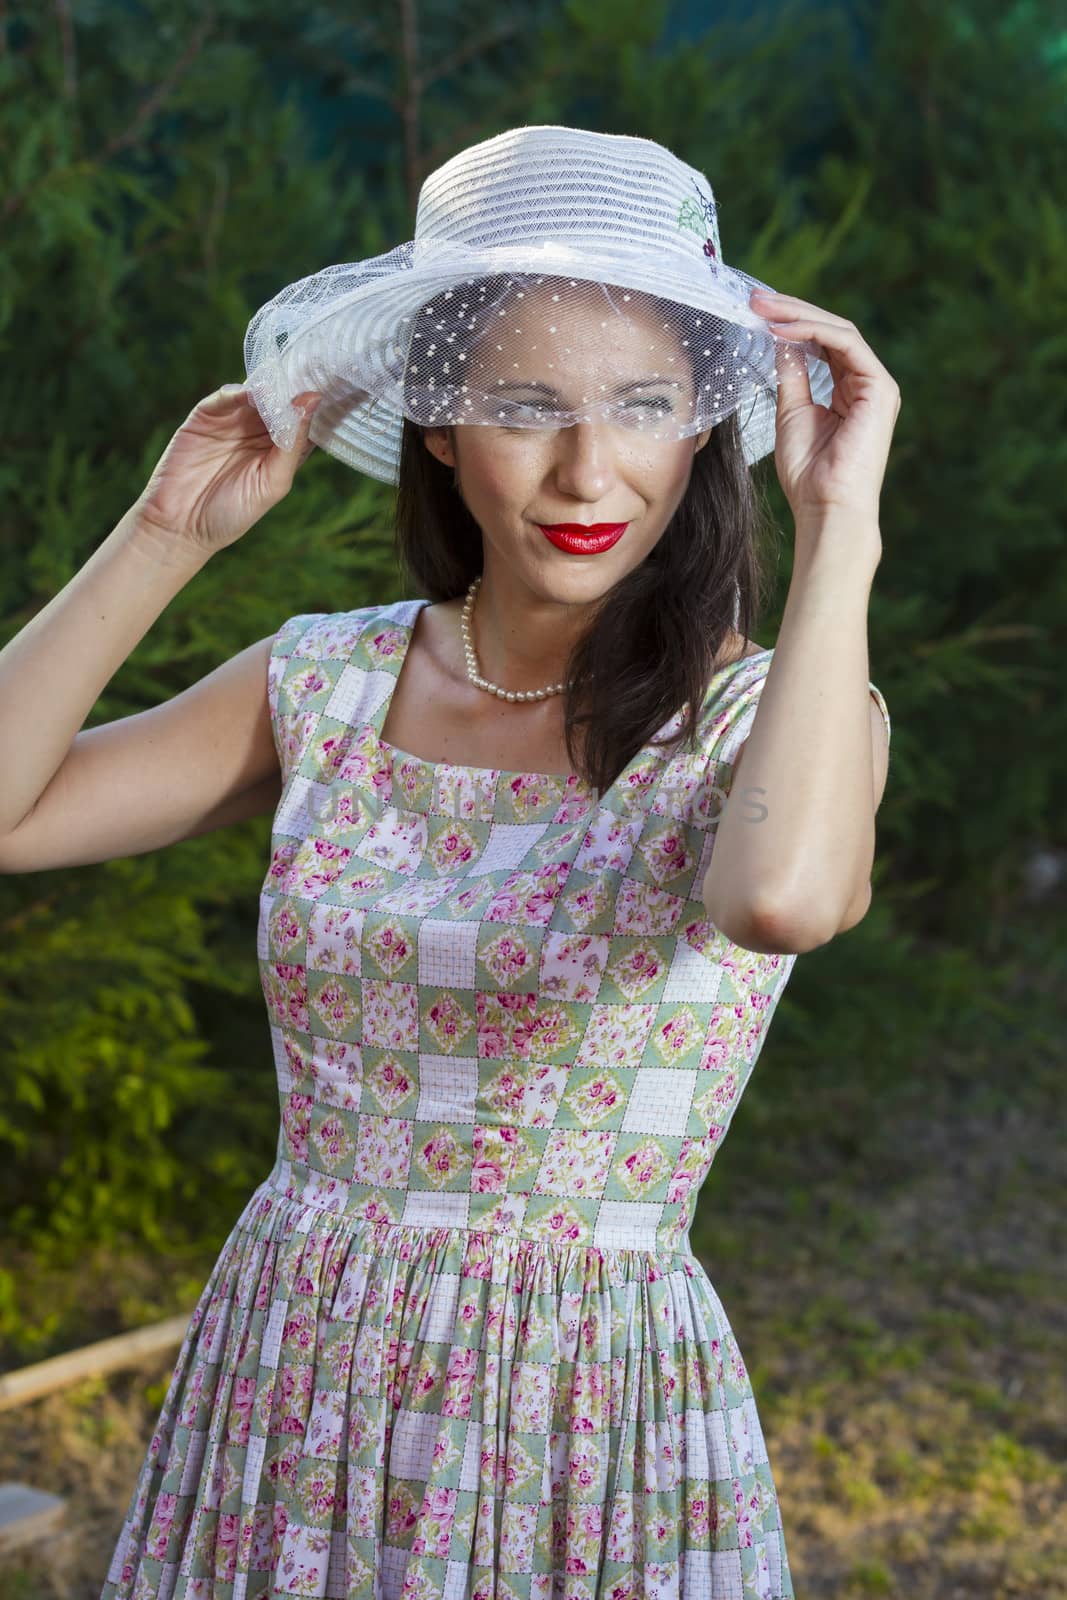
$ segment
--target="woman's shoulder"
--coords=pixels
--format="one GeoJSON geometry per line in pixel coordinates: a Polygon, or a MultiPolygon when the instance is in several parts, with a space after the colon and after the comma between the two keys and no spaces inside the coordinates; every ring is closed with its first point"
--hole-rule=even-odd
{"type": "Polygon", "coordinates": [[[421,602],[414,602],[377,603],[335,612],[319,611],[292,614],[283,621],[273,636],[271,654],[275,657],[298,656],[302,659],[319,660],[350,656],[364,635],[373,629],[389,624],[408,624],[421,602]]]}
{"type": "Polygon", "coordinates": [[[717,672],[744,659],[766,653],[766,648],[736,633],[732,633],[720,648],[716,656],[714,671],[717,672]]]}

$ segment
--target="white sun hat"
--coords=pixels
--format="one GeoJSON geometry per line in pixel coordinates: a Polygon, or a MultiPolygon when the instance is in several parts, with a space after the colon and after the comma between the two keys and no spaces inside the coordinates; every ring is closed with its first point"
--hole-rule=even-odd
{"type": "Polygon", "coordinates": [[[315,445],[371,477],[396,484],[404,416],[425,426],[456,424],[544,429],[604,418],[631,449],[702,432],[738,411],[745,460],[753,465],[775,447],[777,359],[805,361],[815,403],[829,404],[833,381],[818,344],[780,340],[748,302],[752,288],[769,286],[722,260],[716,204],[708,179],[654,140],[552,125],[518,127],[463,150],[425,178],[419,194],[414,238],[374,258],[328,266],[283,288],[252,317],[243,340],[247,388],[275,443],[291,449],[301,420],[292,398],[310,391],[322,395],[309,432],[315,445]]]}

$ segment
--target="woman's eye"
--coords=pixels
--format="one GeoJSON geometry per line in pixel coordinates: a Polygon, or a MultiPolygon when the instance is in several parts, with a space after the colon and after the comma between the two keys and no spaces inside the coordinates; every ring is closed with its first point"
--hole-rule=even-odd
{"type": "MultiPolygon", "coordinates": [[[[533,402],[503,401],[497,409],[497,424],[505,431],[524,431],[531,426],[544,427],[558,426],[559,413],[552,408],[533,402]]],[[[640,414],[657,420],[673,415],[673,404],[670,397],[662,395],[632,397],[620,403],[615,414],[621,416],[628,414],[632,417],[640,414]]],[[[613,408],[608,407],[608,416],[613,408]]]]}
{"type": "Polygon", "coordinates": [[[654,396],[652,397],[640,397],[633,400],[632,404],[638,407],[644,407],[661,415],[669,415],[673,408],[670,399],[665,396],[654,396]]]}
{"type": "Polygon", "coordinates": [[[505,424],[509,421],[519,422],[523,420],[530,421],[540,420],[545,414],[544,410],[533,403],[506,402],[498,412],[498,419],[505,424]]]}

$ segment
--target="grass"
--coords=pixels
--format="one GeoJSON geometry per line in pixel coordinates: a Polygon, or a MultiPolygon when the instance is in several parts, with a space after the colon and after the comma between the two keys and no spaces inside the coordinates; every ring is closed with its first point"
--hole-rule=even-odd
{"type": "MultiPolygon", "coordinates": [[[[1063,1037],[1067,989],[1056,969],[1063,929],[1030,919],[995,965],[1000,1024],[979,1007],[945,1038],[924,1037],[918,968],[914,1027],[863,1028],[851,1017],[805,1019],[803,991],[793,1018],[780,1018],[701,1195],[693,1243],[726,1307],[751,1374],[777,1485],[798,1600],[1026,1600],[1067,1598],[1067,1381],[1063,1356],[1061,1113],[1063,1060],[1047,1042],[1063,1037]],[[814,1052],[811,1039],[847,1041],[834,1051],[814,1052]]],[[[68,1528],[39,1555],[0,1567],[0,1600],[95,1600],[164,1392],[171,1362],[164,1360],[0,1414],[0,1452],[16,1476],[70,1496],[68,1528]]],[[[168,1260],[88,1252],[70,1296],[81,1339],[173,1311],[178,1287],[190,1305],[221,1240],[168,1260]]],[[[816,953],[841,965],[845,990],[850,961],[871,964],[870,951],[816,953]]],[[[64,1298],[43,1280],[36,1290],[42,1318],[64,1298]]],[[[48,1340],[61,1336],[67,1313],[59,1311],[48,1340]]],[[[34,1312],[32,1287],[23,1307],[28,1329],[34,1312]]]]}

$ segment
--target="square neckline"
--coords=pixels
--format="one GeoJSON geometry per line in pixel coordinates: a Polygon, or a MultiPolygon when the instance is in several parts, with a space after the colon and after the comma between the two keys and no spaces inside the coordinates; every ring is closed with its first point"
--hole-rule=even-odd
{"type": "MultiPolygon", "coordinates": [[[[428,598],[419,600],[406,620],[394,616],[390,620],[404,630],[404,642],[389,691],[370,720],[377,748],[388,757],[391,769],[398,758],[403,762],[412,762],[431,776],[442,769],[472,774],[481,779],[495,778],[495,785],[515,779],[539,780],[573,788],[580,796],[592,794],[592,787],[578,774],[563,774],[523,769],[508,769],[429,759],[395,745],[381,734],[412,639],[418,613],[433,602],[428,598]]],[[[665,747],[654,748],[649,740],[635,754],[600,798],[612,794],[638,762],[650,755],[659,756],[665,747]]],[[[773,647],[761,647],[759,651],[728,664],[712,675],[708,688],[720,677],[746,662],[753,662],[763,655],[770,654],[773,647]]],[[[661,737],[682,715],[678,711],[656,729],[653,738],[661,737]]]]}

